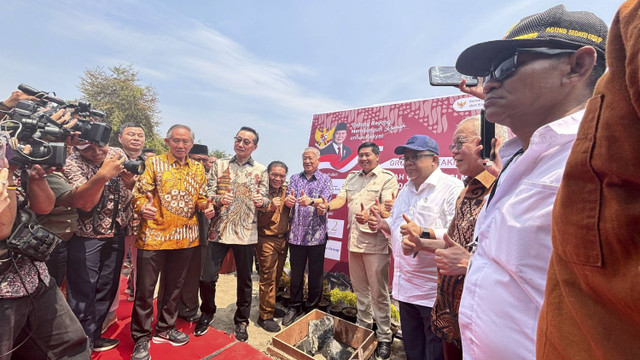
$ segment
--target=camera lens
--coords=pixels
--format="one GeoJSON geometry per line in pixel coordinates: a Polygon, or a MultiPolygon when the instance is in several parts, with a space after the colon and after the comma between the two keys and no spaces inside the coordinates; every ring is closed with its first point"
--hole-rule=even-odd
{"type": "Polygon", "coordinates": [[[144,161],[138,160],[134,160],[130,161],[127,161],[123,162],[124,169],[136,175],[140,175],[144,173],[145,169],[145,165],[144,161]]]}

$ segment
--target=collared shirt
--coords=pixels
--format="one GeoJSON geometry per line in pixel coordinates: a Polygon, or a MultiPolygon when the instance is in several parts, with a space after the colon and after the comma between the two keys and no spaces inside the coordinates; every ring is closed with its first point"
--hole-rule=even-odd
{"type": "Polygon", "coordinates": [[[368,173],[366,175],[363,170],[351,172],[347,177],[337,197],[342,197],[346,199],[348,208],[349,244],[349,251],[361,253],[368,253],[387,254],[389,251],[389,241],[382,231],[371,231],[367,224],[359,224],[356,220],[356,213],[360,213],[363,205],[366,210],[373,206],[377,199],[381,204],[386,200],[392,199],[392,194],[396,192],[398,188],[397,179],[394,173],[387,170],[383,169],[378,165],[368,173]]]}
{"type": "MultiPolygon", "coordinates": [[[[318,215],[316,208],[312,206],[300,206],[297,202],[292,210],[291,229],[289,243],[296,245],[313,246],[325,243],[327,239],[327,215],[318,215]]],[[[308,197],[316,199],[322,196],[328,201],[333,193],[333,186],[330,177],[319,170],[317,170],[308,180],[304,172],[292,175],[288,191],[293,190],[295,198],[301,197],[303,191],[308,197]]]]}
{"type": "MultiPolygon", "coordinates": [[[[116,185],[110,181],[104,187],[103,194],[98,203],[102,202],[104,196],[107,196],[107,201],[103,208],[90,212],[77,211],[79,216],[76,235],[89,238],[105,238],[114,236],[115,225],[110,233],[109,230],[112,223],[114,208],[114,196],[116,185]],[[93,219],[96,218],[95,225],[93,219]]],[[[67,159],[64,169],[64,173],[73,189],[77,188],[88,182],[99,171],[100,166],[92,163],[82,157],[78,151],[74,151],[67,159]]],[[[126,226],[130,220],[132,215],[132,210],[129,204],[132,199],[132,193],[119,177],[112,179],[118,182],[119,192],[120,193],[116,219],[117,223],[122,227],[126,226]]],[[[127,156],[121,148],[109,147],[107,157],[116,155],[123,156],[127,156]]]]}
{"type": "Polygon", "coordinates": [[[141,219],[140,230],[135,245],[138,249],[151,250],[180,249],[198,246],[199,230],[196,214],[196,209],[203,210],[207,207],[206,184],[206,177],[203,166],[199,163],[187,158],[184,165],[170,153],[152,157],[145,161],[146,170],[140,177],[134,189],[134,198],[132,205],[136,212],[141,213],[144,205],[148,203],[147,192],[153,196],[153,206],[158,210],[153,220],[141,219]]]}
{"type": "MultiPolygon", "coordinates": [[[[512,162],[501,175],[493,198],[481,211],[477,220],[474,237],[478,237],[478,248],[469,267],[459,310],[459,321],[462,338],[464,359],[534,359],[536,330],[538,317],[543,300],[551,249],[551,215],[557,191],[563,174],[566,161],[574,141],[584,111],[580,111],[541,127],[532,135],[528,149],[517,159],[512,162]]],[[[522,146],[517,137],[506,142],[500,152],[513,153],[522,146]]]]}
{"type": "Polygon", "coordinates": [[[254,194],[260,193],[263,198],[262,208],[268,207],[270,203],[267,197],[268,185],[268,177],[265,166],[255,161],[251,157],[243,164],[238,163],[235,155],[229,159],[220,159],[215,162],[208,176],[208,194],[220,208],[219,215],[212,219],[209,231],[209,240],[229,244],[249,245],[257,243],[258,238],[257,225],[257,212],[253,200],[254,194]],[[233,201],[227,205],[221,205],[220,200],[228,191],[233,194],[233,201]]]}
{"type": "MultiPolygon", "coordinates": [[[[465,181],[466,186],[461,193],[457,201],[455,214],[447,232],[451,240],[465,247],[469,252],[473,253],[477,245],[472,239],[477,217],[485,201],[485,197],[490,191],[496,177],[485,170],[473,178],[467,177],[465,181]]],[[[460,299],[462,294],[465,275],[443,275],[438,273],[437,297],[433,307],[432,316],[432,330],[442,339],[461,347],[460,334],[458,322],[458,311],[460,299]]]]}
{"type": "Polygon", "coordinates": [[[270,187],[269,192],[269,199],[280,198],[282,204],[275,210],[271,211],[271,206],[259,214],[258,219],[258,232],[260,236],[275,236],[284,237],[288,234],[290,227],[289,217],[290,213],[290,209],[284,205],[284,201],[287,195],[287,186],[284,185],[275,190],[270,187]]]}
{"type": "Polygon", "coordinates": [[[436,238],[441,239],[454,216],[457,198],[464,186],[462,181],[452,176],[444,174],[438,167],[417,190],[412,180],[408,181],[399,193],[387,222],[391,231],[394,260],[393,295],[394,299],[408,303],[429,307],[433,306],[436,297],[437,283],[437,270],[433,252],[419,251],[416,257],[410,255],[404,255],[401,248],[402,236],[400,232],[400,226],[406,223],[401,214],[405,214],[418,225],[426,229],[430,229],[430,233],[435,234],[436,238]]]}

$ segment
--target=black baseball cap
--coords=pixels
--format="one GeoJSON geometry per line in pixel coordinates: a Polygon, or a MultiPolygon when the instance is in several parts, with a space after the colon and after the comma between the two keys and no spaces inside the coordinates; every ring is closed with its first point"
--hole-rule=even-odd
{"type": "Polygon", "coordinates": [[[511,28],[503,39],[479,43],[472,46],[463,51],[459,56],[456,63],[456,69],[463,74],[473,76],[486,76],[491,68],[492,62],[514,52],[520,48],[578,49],[584,46],[592,46],[596,50],[598,57],[598,63],[604,64],[606,39],[608,32],[608,28],[604,21],[591,12],[581,11],[567,11],[564,5],[558,5],[543,12],[523,18],[511,28]]]}

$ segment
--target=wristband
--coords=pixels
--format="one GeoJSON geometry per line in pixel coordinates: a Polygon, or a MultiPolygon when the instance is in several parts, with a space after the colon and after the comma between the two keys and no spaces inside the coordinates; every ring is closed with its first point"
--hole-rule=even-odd
{"type": "Polygon", "coordinates": [[[428,230],[424,230],[420,235],[420,238],[431,239],[431,235],[429,231],[428,230]]]}
{"type": "Polygon", "coordinates": [[[310,206],[313,206],[315,202],[315,199],[312,198],[310,204],[310,206]]]}

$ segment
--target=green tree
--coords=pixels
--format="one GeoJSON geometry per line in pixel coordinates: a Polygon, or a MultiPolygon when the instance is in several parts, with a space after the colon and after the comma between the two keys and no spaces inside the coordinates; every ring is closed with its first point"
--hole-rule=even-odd
{"type": "Polygon", "coordinates": [[[209,155],[212,156],[214,156],[220,159],[232,156],[223,150],[219,149],[215,148],[217,149],[212,150],[209,155]]]}
{"type": "Polygon", "coordinates": [[[119,146],[116,133],[121,124],[131,122],[141,124],[145,130],[146,138],[145,147],[152,148],[160,153],[165,152],[167,148],[163,140],[164,136],[158,134],[159,118],[159,111],[157,107],[157,90],[151,85],[141,85],[138,76],[138,72],[134,70],[132,64],[126,65],[121,64],[107,69],[100,67],[85,70],[78,86],[83,95],[83,100],[91,102],[93,108],[104,110],[108,117],[104,120],[114,128],[110,141],[110,145],[119,146]]]}

